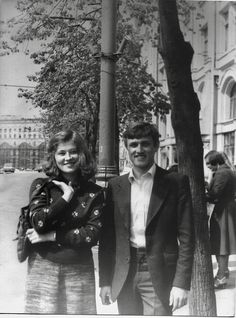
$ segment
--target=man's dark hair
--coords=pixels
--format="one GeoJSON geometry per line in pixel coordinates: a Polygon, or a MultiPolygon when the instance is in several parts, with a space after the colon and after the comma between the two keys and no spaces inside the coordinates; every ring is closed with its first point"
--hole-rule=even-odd
{"type": "Polygon", "coordinates": [[[126,148],[127,146],[127,140],[130,139],[140,139],[144,137],[151,137],[153,141],[154,146],[159,146],[159,138],[160,134],[159,134],[157,126],[148,122],[141,122],[137,123],[134,123],[129,126],[123,134],[123,138],[126,148]]]}
{"type": "Polygon", "coordinates": [[[221,165],[225,163],[225,160],[222,154],[219,152],[215,150],[212,150],[210,151],[206,154],[204,158],[205,158],[205,161],[214,166],[218,165],[217,164],[221,165]]]}

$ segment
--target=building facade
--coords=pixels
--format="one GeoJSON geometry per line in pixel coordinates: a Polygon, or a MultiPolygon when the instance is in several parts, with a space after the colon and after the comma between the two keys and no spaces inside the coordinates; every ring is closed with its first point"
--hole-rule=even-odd
{"type": "Polygon", "coordinates": [[[23,118],[15,116],[9,115],[2,115],[0,118],[0,168],[6,163],[11,163],[15,168],[22,169],[35,169],[44,160],[45,156],[46,147],[46,143],[45,137],[43,133],[43,125],[40,119],[36,118],[32,119],[28,118],[23,118]]]}
{"type": "MultiPolygon", "coordinates": [[[[194,54],[192,64],[192,76],[194,89],[198,96],[201,105],[200,118],[200,126],[204,149],[204,153],[214,149],[225,152],[228,156],[234,165],[236,165],[236,1],[192,1],[193,7],[188,20],[185,24],[181,23],[181,29],[184,35],[185,40],[191,43],[194,50],[194,54]]],[[[158,163],[165,168],[172,164],[174,161],[176,150],[174,134],[171,124],[170,115],[166,115],[159,119],[158,123],[161,136],[161,140],[158,158],[158,163]]],[[[157,54],[157,50],[147,44],[144,49],[146,57],[149,62],[149,69],[158,82],[162,84],[162,91],[168,92],[165,70],[161,57],[157,54]]]]}

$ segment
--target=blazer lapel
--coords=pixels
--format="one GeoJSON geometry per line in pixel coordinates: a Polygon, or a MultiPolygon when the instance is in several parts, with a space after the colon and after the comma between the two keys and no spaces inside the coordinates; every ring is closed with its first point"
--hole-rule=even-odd
{"type": "Polygon", "coordinates": [[[117,202],[119,207],[120,213],[123,219],[125,227],[129,230],[130,226],[130,209],[131,203],[130,205],[131,191],[131,187],[130,183],[128,179],[128,175],[124,175],[119,181],[119,182],[117,185],[116,192],[117,190],[116,196],[117,194],[117,202]]]}
{"type": "Polygon", "coordinates": [[[166,173],[163,169],[160,169],[157,165],[157,170],[155,175],[154,180],[150,201],[147,218],[147,222],[146,227],[148,226],[155,215],[157,214],[165,199],[169,189],[169,185],[165,177],[164,177],[166,173]]]}

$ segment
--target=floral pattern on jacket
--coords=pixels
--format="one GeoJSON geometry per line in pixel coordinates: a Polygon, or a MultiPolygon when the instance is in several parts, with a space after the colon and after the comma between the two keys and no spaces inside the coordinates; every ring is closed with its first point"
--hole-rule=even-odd
{"type": "Polygon", "coordinates": [[[100,230],[102,226],[101,219],[102,211],[104,207],[104,190],[99,186],[92,182],[88,181],[83,188],[76,189],[74,195],[70,202],[65,201],[62,197],[63,193],[53,182],[49,180],[40,192],[35,195],[34,190],[39,188],[46,179],[38,178],[32,182],[30,193],[30,216],[32,225],[39,234],[43,234],[52,231],[56,231],[56,240],[58,244],[74,247],[89,246],[93,246],[97,244],[99,238],[100,230]]]}

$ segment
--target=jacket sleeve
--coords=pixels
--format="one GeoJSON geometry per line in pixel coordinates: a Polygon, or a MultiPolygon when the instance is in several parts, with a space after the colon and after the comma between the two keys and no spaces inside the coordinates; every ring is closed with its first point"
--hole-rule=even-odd
{"type": "Polygon", "coordinates": [[[81,246],[89,246],[91,247],[97,244],[102,226],[102,216],[104,208],[105,203],[104,202],[104,193],[101,189],[95,196],[91,202],[87,207],[87,213],[86,211],[87,216],[86,221],[83,225],[77,227],[69,230],[67,229],[60,228],[56,230],[56,242],[62,245],[67,245],[76,247],[81,246]]]}
{"type": "Polygon", "coordinates": [[[213,200],[217,200],[224,195],[225,191],[226,188],[228,183],[231,179],[229,176],[229,172],[226,170],[222,170],[220,171],[216,171],[208,190],[208,195],[209,199],[213,200]]]}
{"type": "Polygon", "coordinates": [[[193,215],[191,195],[188,177],[186,176],[181,176],[179,186],[179,194],[177,212],[177,230],[179,245],[179,250],[177,263],[173,286],[185,289],[190,289],[192,269],[194,250],[194,230],[193,215]]]}
{"type": "Polygon", "coordinates": [[[33,181],[30,190],[30,215],[31,223],[35,230],[40,234],[46,233],[55,229],[55,226],[59,217],[65,214],[67,209],[68,209],[69,203],[67,202],[61,197],[53,203],[50,203],[50,197],[48,187],[46,184],[40,192],[37,191],[42,185],[45,180],[43,179],[37,179],[33,181]]]}
{"type": "Polygon", "coordinates": [[[99,245],[98,255],[99,265],[99,287],[106,286],[111,286],[114,267],[115,243],[115,237],[114,214],[114,206],[112,198],[112,192],[111,187],[108,183],[108,187],[106,193],[106,204],[104,212],[102,219],[103,219],[103,223],[99,245]]]}

